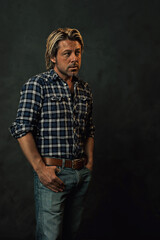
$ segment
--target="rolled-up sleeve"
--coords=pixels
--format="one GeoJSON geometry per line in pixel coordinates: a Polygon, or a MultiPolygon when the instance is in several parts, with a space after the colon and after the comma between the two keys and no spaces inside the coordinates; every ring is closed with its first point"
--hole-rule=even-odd
{"type": "Polygon", "coordinates": [[[93,124],[93,120],[91,116],[89,119],[87,131],[87,136],[86,134],[87,138],[90,137],[94,138],[95,134],[95,125],[93,124]]]}
{"type": "Polygon", "coordinates": [[[9,129],[12,136],[16,138],[16,139],[22,137],[28,133],[36,130],[37,122],[39,118],[40,110],[42,105],[43,97],[43,89],[40,83],[31,79],[31,80],[26,83],[22,88],[20,95],[20,100],[16,119],[13,123],[9,129]]]}
{"type": "Polygon", "coordinates": [[[92,111],[93,113],[93,97],[91,92],[90,94],[90,100],[91,98],[90,105],[90,111],[88,117],[87,125],[86,130],[87,130],[86,135],[87,138],[90,137],[94,138],[95,134],[95,126],[93,120],[92,111]]]}

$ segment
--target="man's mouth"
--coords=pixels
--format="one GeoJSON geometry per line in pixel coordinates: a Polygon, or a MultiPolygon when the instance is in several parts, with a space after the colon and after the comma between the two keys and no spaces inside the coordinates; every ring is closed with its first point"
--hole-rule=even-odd
{"type": "Polygon", "coordinates": [[[72,69],[77,68],[78,68],[78,65],[71,65],[73,66],[69,66],[69,68],[74,68],[72,69]]]}
{"type": "Polygon", "coordinates": [[[73,72],[78,70],[78,66],[73,66],[69,67],[69,69],[73,72]]]}

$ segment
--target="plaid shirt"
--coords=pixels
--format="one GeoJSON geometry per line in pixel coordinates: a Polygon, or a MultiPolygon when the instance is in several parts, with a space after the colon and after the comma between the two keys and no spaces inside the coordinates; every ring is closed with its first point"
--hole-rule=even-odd
{"type": "Polygon", "coordinates": [[[22,88],[19,106],[16,119],[10,128],[10,132],[15,138],[19,138],[25,135],[29,132],[32,132],[38,149],[42,157],[52,157],[68,159],[72,159],[82,157],[84,154],[84,148],[85,140],[89,137],[94,137],[94,126],[92,120],[92,95],[89,87],[87,83],[74,77],[74,96],[72,97],[67,83],[60,78],[53,70],[49,70],[49,71],[35,76],[28,80],[28,82],[22,88]]]}

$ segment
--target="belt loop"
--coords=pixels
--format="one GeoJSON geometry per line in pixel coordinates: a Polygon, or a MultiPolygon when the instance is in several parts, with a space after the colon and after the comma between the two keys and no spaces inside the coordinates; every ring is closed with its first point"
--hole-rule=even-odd
{"type": "Polygon", "coordinates": [[[65,165],[65,159],[62,159],[62,169],[64,169],[65,165]]]}

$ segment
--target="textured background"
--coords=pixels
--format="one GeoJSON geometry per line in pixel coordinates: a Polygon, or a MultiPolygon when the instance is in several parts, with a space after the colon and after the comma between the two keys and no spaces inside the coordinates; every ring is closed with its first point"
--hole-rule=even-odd
{"type": "Polygon", "coordinates": [[[35,224],[34,213],[33,184],[32,169],[21,152],[17,143],[9,134],[8,129],[15,118],[19,97],[19,92],[24,82],[30,77],[45,70],[44,58],[46,38],[55,28],[68,26],[78,28],[83,36],[85,44],[85,51],[83,55],[83,62],[80,74],[83,79],[89,82],[94,94],[94,112],[96,128],[95,162],[92,183],[86,203],[86,208],[81,233],[81,240],[118,239],[160,239],[160,146],[160,58],[160,0],[98,0],[83,0],[79,1],[67,0],[1,0],[0,9],[0,51],[1,55],[0,62],[0,102],[1,112],[0,151],[1,155],[0,166],[0,240],[33,240],[35,224]]]}

